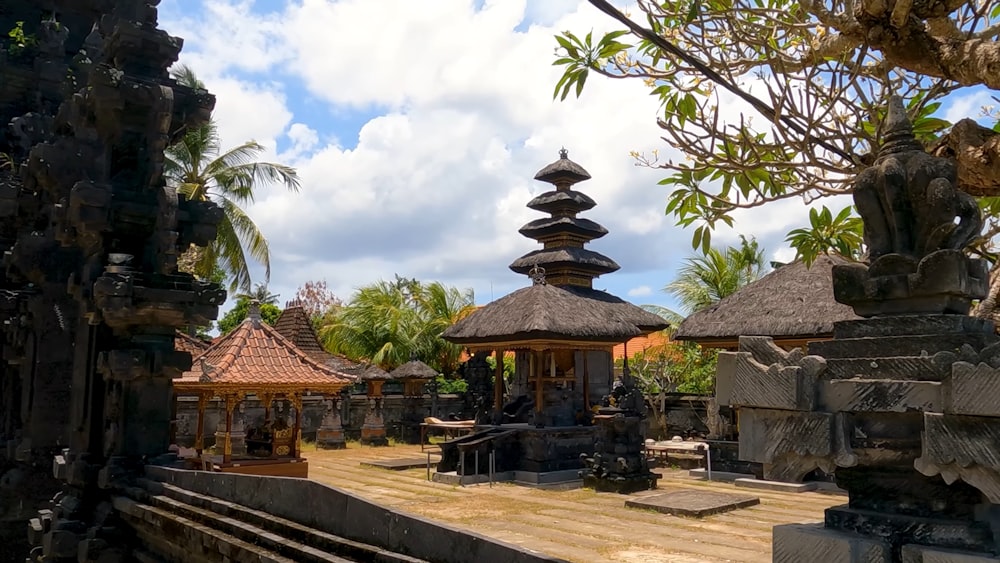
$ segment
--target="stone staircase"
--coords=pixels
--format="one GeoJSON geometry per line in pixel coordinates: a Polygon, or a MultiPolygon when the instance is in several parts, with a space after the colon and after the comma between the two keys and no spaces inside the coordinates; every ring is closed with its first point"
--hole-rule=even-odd
{"type": "Polygon", "coordinates": [[[153,563],[251,562],[272,563],[298,562],[309,563],[330,562],[422,563],[422,560],[392,552],[375,546],[349,540],[222,499],[193,492],[170,484],[141,479],[138,485],[113,499],[113,506],[127,525],[133,530],[142,549],[134,556],[139,561],[153,563]]]}

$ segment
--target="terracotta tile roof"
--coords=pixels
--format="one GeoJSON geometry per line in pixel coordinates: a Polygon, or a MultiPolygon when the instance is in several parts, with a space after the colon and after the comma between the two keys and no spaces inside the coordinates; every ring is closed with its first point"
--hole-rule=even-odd
{"type": "Polygon", "coordinates": [[[295,301],[289,303],[279,316],[274,326],[274,330],[293,343],[302,351],[315,360],[325,362],[333,356],[325,351],[320,343],[304,308],[295,301]]]}
{"type": "Polygon", "coordinates": [[[642,336],[635,337],[625,343],[614,346],[612,354],[612,358],[616,360],[624,358],[626,350],[630,356],[655,346],[660,346],[668,343],[671,340],[661,331],[642,336]]]}
{"type": "Polygon", "coordinates": [[[316,361],[266,323],[248,318],[230,333],[216,340],[211,347],[195,358],[192,371],[186,372],[181,379],[175,381],[175,386],[188,388],[229,386],[250,388],[266,386],[300,387],[304,390],[312,390],[334,392],[347,385],[356,382],[355,378],[316,361]]]}
{"type": "Polygon", "coordinates": [[[185,351],[190,353],[192,357],[196,357],[206,350],[210,345],[210,343],[200,338],[188,334],[179,330],[175,334],[175,351],[185,351]]]}

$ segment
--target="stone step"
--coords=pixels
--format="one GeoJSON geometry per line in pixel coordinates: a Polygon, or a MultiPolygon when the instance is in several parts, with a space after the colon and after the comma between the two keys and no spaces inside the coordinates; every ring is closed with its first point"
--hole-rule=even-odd
{"type": "Polygon", "coordinates": [[[150,494],[150,504],[169,510],[211,526],[243,540],[255,542],[284,555],[289,545],[298,552],[300,546],[306,549],[303,555],[292,557],[298,561],[371,561],[381,563],[423,563],[419,559],[391,552],[378,547],[350,540],[309,527],[228,501],[192,492],[169,483],[143,482],[150,494]]]}
{"type": "Polygon", "coordinates": [[[124,496],[115,496],[112,501],[114,508],[133,529],[145,546],[165,548],[160,555],[172,563],[191,563],[231,561],[269,563],[294,563],[295,559],[284,557],[252,543],[242,540],[193,520],[124,496]],[[175,541],[164,541],[169,537],[175,541]]]}

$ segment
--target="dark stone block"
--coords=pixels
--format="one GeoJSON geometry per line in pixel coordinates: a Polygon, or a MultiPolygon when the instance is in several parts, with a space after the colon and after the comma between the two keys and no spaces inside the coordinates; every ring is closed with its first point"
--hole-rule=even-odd
{"type": "Polygon", "coordinates": [[[854,509],[842,505],[825,510],[825,527],[847,532],[860,534],[865,536],[882,538],[893,545],[918,544],[973,551],[985,552],[993,549],[994,541],[988,523],[962,519],[953,519],[944,514],[936,514],[931,517],[905,515],[854,509]]]}
{"type": "Polygon", "coordinates": [[[990,332],[975,332],[973,333],[953,333],[853,338],[839,338],[832,340],[813,342],[809,344],[809,354],[822,356],[828,359],[851,358],[880,358],[896,356],[913,356],[932,355],[944,351],[958,353],[962,347],[968,345],[979,351],[998,339],[990,332]]]}
{"type": "Polygon", "coordinates": [[[700,517],[726,512],[759,504],[759,498],[751,495],[722,493],[712,491],[680,490],[667,493],[644,496],[631,499],[625,502],[625,507],[653,510],[661,513],[681,516],[700,517]]]}
{"type": "Polygon", "coordinates": [[[629,475],[613,476],[604,478],[591,475],[585,475],[583,479],[583,485],[584,487],[593,489],[598,492],[611,492],[621,494],[628,494],[655,489],[659,475],[650,472],[648,475],[629,475]]]}
{"type": "Polygon", "coordinates": [[[834,322],[834,340],[870,337],[919,336],[953,334],[993,334],[994,328],[992,321],[966,315],[897,315],[858,320],[834,322]]]}

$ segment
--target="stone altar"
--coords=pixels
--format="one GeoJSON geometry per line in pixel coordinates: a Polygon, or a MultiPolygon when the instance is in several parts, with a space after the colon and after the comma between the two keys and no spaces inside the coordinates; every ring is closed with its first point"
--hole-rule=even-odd
{"type": "Polygon", "coordinates": [[[766,338],[741,338],[739,352],[734,353],[729,402],[740,407],[740,458],[763,463],[765,479],[799,481],[816,469],[835,474],[838,485],[849,492],[848,504],[827,509],[823,526],[778,526],[774,532],[774,561],[805,561],[821,555],[828,561],[993,561],[1000,551],[1000,342],[991,321],[966,316],[973,301],[985,297],[988,279],[985,262],[969,258],[963,250],[978,236],[982,223],[975,200],[955,189],[956,169],[952,161],[927,155],[913,136],[900,98],[891,101],[882,146],[874,165],[858,176],[854,200],[864,222],[870,263],[835,266],[832,276],[836,300],[852,306],[865,319],[835,323],[834,340],[812,343],[807,351],[784,352],[766,338]]]}
{"type": "Polygon", "coordinates": [[[616,406],[600,408],[593,422],[599,429],[593,456],[582,456],[587,467],[580,472],[585,487],[601,491],[627,494],[643,490],[655,489],[658,475],[650,471],[644,450],[644,440],[641,424],[646,412],[645,400],[641,392],[635,385],[626,361],[621,380],[614,385],[612,395],[616,406]]]}

